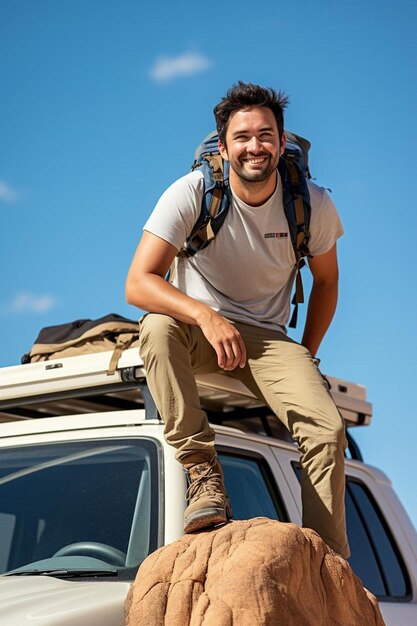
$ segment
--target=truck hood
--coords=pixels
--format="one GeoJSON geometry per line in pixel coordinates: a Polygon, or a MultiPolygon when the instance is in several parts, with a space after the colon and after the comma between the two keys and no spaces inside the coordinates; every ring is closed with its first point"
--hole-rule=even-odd
{"type": "Polygon", "coordinates": [[[62,580],[47,576],[25,577],[14,576],[0,577],[0,622],[3,626],[123,626],[124,622],[123,607],[130,585],[125,582],[109,582],[101,581],[95,582],[62,580]]]}

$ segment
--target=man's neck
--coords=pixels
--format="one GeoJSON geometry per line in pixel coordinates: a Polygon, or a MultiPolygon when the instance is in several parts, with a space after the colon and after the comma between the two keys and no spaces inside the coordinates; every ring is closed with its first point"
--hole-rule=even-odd
{"type": "Polygon", "coordinates": [[[277,182],[277,171],[275,170],[267,180],[258,182],[249,182],[242,179],[230,168],[230,182],[234,193],[246,204],[253,206],[261,206],[272,196],[275,191],[277,182]]]}

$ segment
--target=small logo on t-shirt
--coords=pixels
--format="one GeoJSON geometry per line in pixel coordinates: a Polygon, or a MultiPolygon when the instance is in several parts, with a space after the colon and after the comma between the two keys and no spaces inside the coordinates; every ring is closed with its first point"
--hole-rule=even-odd
{"type": "Polygon", "coordinates": [[[273,232],[269,233],[266,233],[264,234],[264,238],[273,238],[284,239],[288,238],[288,232],[273,232]]]}

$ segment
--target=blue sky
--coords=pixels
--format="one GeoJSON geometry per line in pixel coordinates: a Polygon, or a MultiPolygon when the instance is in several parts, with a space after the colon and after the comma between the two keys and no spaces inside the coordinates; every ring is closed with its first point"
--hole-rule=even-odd
{"type": "MultiPolygon", "coordinates": [[[[367,461],[385,469],[417,526],[416,471],[414,461],[417,430],[417,411],[413,393],[415,386],[416,320],[415,235],[417,225],[414,186],[416,123],[416,3],[411,0],[353,0],[348,3],[306,0],[296,2],[234,0],[203,5],[189,1],[145,3],[129,0],[0,0],[0,264],[0,365],[14,365],[30,347],[42,326],[117,312],[135,318],[139,313],[124,302],[124,278],[147,216],[166,186],[189,169],[196,144],[213,128],[212,110],[230,85],[240,79],[283,89],[291,96],[285,126],[312,140],[311,170],[318,183],[330,188],[347,232],[339,244],[341,280],[340,299],[336,317],[320,351],[323,372],[366,385],[375,410],[372,426],[354,432],[367,461]]],[[[300,338],[303,317],[293,337],[300,338]]]]}

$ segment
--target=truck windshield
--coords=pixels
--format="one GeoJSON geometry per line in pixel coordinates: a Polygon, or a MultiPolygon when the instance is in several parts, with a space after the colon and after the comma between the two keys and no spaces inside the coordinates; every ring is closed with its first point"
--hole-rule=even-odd
{"type": "Polygon", "coordinates": [[[108,571],[113,580],[116,572],[118,578],[129,580],[133,578],[138,566],[159,544],[160,525],[159,520],[160,501],[159,497],[158,444],[150,438],[132,439],[74,441],[3,449],[0,456],[0,573],[11,572],[84,571],[86,575],[100,572],[101,577],[108,571]]]}

